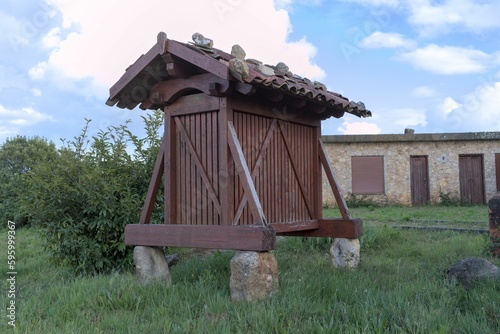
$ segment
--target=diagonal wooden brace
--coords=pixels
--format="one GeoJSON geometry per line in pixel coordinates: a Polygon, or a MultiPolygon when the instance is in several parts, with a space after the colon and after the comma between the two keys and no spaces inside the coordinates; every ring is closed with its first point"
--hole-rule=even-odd
{"type": "Polygon", "coordinates": [[[239,141],[233,124],[230,120],[228,123],[228,144],[235,163],[235,168],[239,176],[243,186],[244,191],[249,203],[251,211],[257,224],[267,226],[265,215],[262,207],[246,161],[239,141]]]}

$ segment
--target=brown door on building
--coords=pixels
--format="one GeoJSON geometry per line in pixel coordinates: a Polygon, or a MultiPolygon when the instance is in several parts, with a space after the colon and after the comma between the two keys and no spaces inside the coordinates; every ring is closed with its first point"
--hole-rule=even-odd
{"type": "Polygon", "coordinates": [[[427,156],[410,156],[410,167],[411,189],[412,205],[423,205],[429,203],[429,190],[428,167],[428,163],[427,156]]]}
{"type": "Polygon", "coordinates": [[[474,204],[485,203],[483,165],[483,155],[459,155],[459,167],[460,189],[461,200],[474,204]]]}

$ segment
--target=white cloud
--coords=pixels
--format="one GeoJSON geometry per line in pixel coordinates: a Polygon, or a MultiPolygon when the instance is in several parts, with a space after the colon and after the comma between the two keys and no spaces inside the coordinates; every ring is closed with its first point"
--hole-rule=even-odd
{"type": "Polygon", "coordinates": [[[34,96],[38,97],[42,96],[42,91],[39,89],[35,88],[34,87],[31,91],[34,96]]]}
{"type": "Polygon", "coordinates": [[[404,38],[401,34],[395,33],[386,33],[377,31],[365,38],[359,43],[359,46],[365,48],[406,48],[411,49],[416,47],[416,42],[412,40],[404,38]]]}
{"type": "Polygon", "coordinates": [[[380,134],[381,130],[377,124],[369,122],[364,121],[358,122],[352,122],[344,121],[341,126],[336,129],[343,134],[380,134]]]}
{"type": "Polygon", "coordinates": [[[411,95],[415,97],[422,98],[429,98],[437,96],[438,94],[433,88],[426,86],[420,86],[415,88],[411,91],[411,95]]]}
{"type": "Polygon", "coordinates": [[[443,118],[445,118],[454,110],[455,110],[461,106],[459,103],[452,98],[450,97],[446,97],[437,107],[437,109],[440,114],[442,114],[443,118]]]}
{"type": "Polygon", "coordinates": [[[56,27],[52,29],[43,37],[42,42],[43,46],[47,48],[55,48],[59,46],[61,42],[61,36],[60,38],[61,29],[58,27],[56,27]]]}
{"type": "MultiPolygon", "coordinates": [[[[463,100],[463,107],[464,111],[470,114],[472,118],[476,120],[476,122],[481,122],[485,127],[490,128],[492,124],[496,124],[498,126],[500,123],[500,82],[495,82],[488,85],[484,85],[476,89],[476,91],[465,96],[463,100]]],[[[499,127],[495,128],[498,130],[499,127]]]]}
{"type": "Polygon", "coordinates": [[[452,74],[462,74],[479,73],[485,71],[492,58],[487,54],[479,50],[458,47],[446,46],[440,46],[432,44],[409,52],[399,54],[395,59],[410,63],[415,67],[421,69],[437,74],[451,75],[452,74]]]}
{"type": "Polygon", "coordinates": [[[28,73],[31,79],[35,80],[39,80],[44,79],[47,68],[47,62],[39,62],[39,63],[30,69],[28,73]]]}
{"type": "Polygon", "coordinates": [[[461,28],[469,31],[478,32],[489,29],[500,27],[500,20],[498,20],[498,14],[500,11],[500,2],[496,0],[484,0],[480,1],[474,0],[444,0],[434,4],[434,1],[426,0],[415,0],[407,2],[411,12],[409,19],[410,23],[419,27],[419,31],[424,34],[433,34],[446,32],[455,27],[461,28]]]}
{"type": "Polygon", "coordinates": [[[19,109],[9,109],[0,104],[0,138],[3,138],[17,134],[23,129],[34,125],[41,122],[48,121],[54,121],[53,117],[38,111],[30,107],[26,107],[19,109]]]}
{"type": "MultiPolygon", "coordinates": [[[[245,50],[248,58],[255,58],[267,63],[273,64],[283,61],[289,66],[291,71],[311,79],[320,80],[325,77],[325,72],[312,61],[317,49],[304,37],[297,41],[290,41],[291,24],[288,14],[284,9],[276,10],[273,0],[244,1],[224,0],[197,2],[195,7],[191,1],[177,2],[175,6],[161,0],[143,0],[139,6],[131,2],[90,0],[86,1],[66,1],[50,0],[61,11],[63,18],[63,28],[78,26],[78,30],[67,34],[52,52],[47,62],[48,68],[56,77],[57,81],[86,79],[86,88],[79,88],[87,91],[91,90],[101,98],[107,94],[108,88],[119,79],[129,65],[154,45],[157,33],[164,30],[169,38],[183,42],[191,41],[191,35],[197,31],[214,40],[214,47],[230,52],[232,44],[240,44],[245,50]],[[248,30],[248,23],[253,27],[248,30]],[[168,12],[168,20],[164,17],[168,12]]],[[[55,45],[60,34],[54,30],[47,43],[55,45]]]]}
{"type": "MultiPolygon", "coordinates": [[[[400,108],[402,109],[394,109],[391,113],[390,119],[393,119],[394,124],[402,127],[413,126],[427,126],[426,113],[426,109],[400,108]]],[[[384,115],[384,117],[388,117],[388,115],[384,115]]]]}

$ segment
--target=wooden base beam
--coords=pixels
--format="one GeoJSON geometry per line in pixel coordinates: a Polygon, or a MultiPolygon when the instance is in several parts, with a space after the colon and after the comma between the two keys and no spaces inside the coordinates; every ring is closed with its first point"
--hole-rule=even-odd
{"type": "Polygon", "coordinates": [[[297,231],[301,231],[318,229],[319,225],[318,220],[311,220],[309,221],[299,221],[295,222],[277,223],[269,224],[269,226],[273,227],[278,235],[279,232],[280,233],[297,231]]]}
{"type": "Polygon", "coordinates": [[[276,233],[273,227],[248,225],[242,226],[212,225],[192,225],[162,224],[130,224],[125,227],[125,245],[158,246],[201,248],[226,249],[256,251],[265,251],[275,249],[276,243],[276,233]]]}
{"type": "Polygon", "coordinates": [[[324,237],[341,238],[354,239],[358,238],[363,234],[363,230],[362,221],[359,219],[321,219],[317,221],[319,226],[317,229],[312,230],[298,231],[277,233],[277,235],[282,236],[291,236],[314,237],[324,237]]]}

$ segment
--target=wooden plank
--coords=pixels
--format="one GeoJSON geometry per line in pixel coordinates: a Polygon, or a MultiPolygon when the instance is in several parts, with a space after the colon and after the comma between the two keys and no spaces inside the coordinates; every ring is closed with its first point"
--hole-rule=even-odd
{"type": "Polygon", "coordinates": [[[276,235],[283,236],[292,236],[315,237],[320,237],[343,238],[354,239],[358,238],[363,235],[363,227],[361,219],[351,219],[347,220],[343,219],[319,219],[318,222],[319,227],[313,230],[299,231],[279,233],[276,235]]]}
{"type": "Polygon", "coordinates": [[[272,227],[273,227],[277,233],[291,232],[298,231],[311,230],[318,229],[319,225],[318,220],[309,220],[305,221],[296,221],[281,223],[273,223],[268,225],[272,227]]]}
{"type": "Polygon", "coordinates": [[[228,121],[232,121],[232,110],[227,107],[227,98],[220,98],[220,109],[218,115],[219,159],[219,169],[218,174],[219,178],[218,182],[220,203],[223,209],[221,215],[221,223],[225,225],[232,225],[233,206],[228,189],[234,189],[234,186],[232,178],[232,172],[230,169],[230,159],[228,145],[228,121]]]}
{"type": "Polygon", "coordinates": [[[264,213],[257,193],[253,182],[240,144],[232,122],[228,122],[228,142],[231,153],[235,163],[236,172],[237,171],[250,207],[256,223],[263,225],[267,225],[264,213]]]}
{"type": "MultiPolygon", "coordinates": [[[[254,182],[257,175],[262,165],[263,160],[268,147],[271,141],[273,135],[276,128],[277,121],[273,120],[268,130],[265,138],[257,156],[257,160],[252,170],[251,174],[251,178],[254,182]]],[[[243,197],[239,204],[234,218],[233,225],[237,225],[239,219],[243,211],[243,209],[247,202],[247,197],[243,195],[243,197]]]]}
{"type": "MultiPolygon", "coordinates": [[[[210,198],[215,205],[216,210],[220,215],[221,211],[221,206],[218,198],[214,190],[210,181],[209,180],[204,167],[200,160],[186,131],[186,130],[178,118],[175,118],[176,125],[180,132],[182,138],[186,144],[187,149],[191,155],[193,161],[209,193],[210,198]]],[[[195,175],[191,175],[192,183],[195,178],[195,175]]]]}
{"type": "Polygon", "coordinates": [[[338,185],[339,184],[337,180],[332,166],[330,162],[321,138],[318,139],[319,151],[319,156],[329,183],[332,190],[338,206],[343,219],[351,219],[351,216],[343,195],[342,191],[338,185]]]}
{"type": "Polygon", "coordinates": [[[291,164],[301,191],[304,201],[306,204],[310,217],[314,217],[314,211],[310,202],[309,194],[306,191],[305,186],[299,171],[297,167],[297,163],[294,156],[293,152],[289,145],[289,139],[287,135],[285,135],[285,128],[280,120],[279,125],[281,130],[280,132],[284,142],[287,153],[290,159],[291,164]]]}
{"type": "MultiPolygon", "coordinates": [[[[312,167],[312,174],[311,172],[312,179],[313,195],[313,199],[315,206],[315,218],[319,219],[323,218],[323,212],[322,175],[322,167],[319,150],[320,150],[320,146],[315,144],[318,140],[321,141],[321,127],[314,128],[312,143],[313,144],[312,167]]],[[[344,219],[349,218],[347,215],[344,219]]]]}
{"type": "Polygon", "coordinates": [[[145,200],[139,221],[141,225],[142,224],[149,224],[152,212],[155,202],[159,187],[161,183],[161,179],[164,172],[164,160],[165,148],[167,145],[167,140],[164,134],[159,150],[155,164],[145,200]]]}
{"type": "Polygon", "coordinates": [[[174,114],[177,116],[213,111],[217,111],[220,106],[220,97],[210,96],[203,93],[183,96],[178,99],[172,104],[169,106],[174,114]]]}
{"type": "Polygon", "coordinates": [[[176,208],[177,210],[176,181],[176,159],[175,155],[176,143],[176,127],[170,110],[166,107],[164,110],[164,115],[165,119],[164,124],[165,129],[164,132],[164,137],[168,138],[168,142],[165,146],[164,160],[164,178],[163,176],[164,184],[164,223],[169,224],[176,220],[177,215],[176,208]]]}
{"type": "Polygon", "coordinates": [[[182,225],[176,224],[169,225],[165,224],[151,224],[147,225],[135,224],[130,224],[125,226],[125,245],[183,247],[225,249],[256,251],[265,251],[275,249],[276,243],[276,233],[272,227],[266,226],[247,225],[243,226],[182,225]]]}
{"type": "MultiPolygon", "coordinates": [[[[212,166],[211,180],[214,187],[214,191],[220,200],[220,193],[218,181],[218,146],[219,143],[218,138],[218,126],[217,119],[219,113],[215,112],[210,113],[211,125],[210,129],[211,133],[211,138],[209,142],[211,148],[209,156],[212,166]]],[[[214,205],[212,202],[213,220],[214,225],[220,225],[220,216],[213,207],[214,205]]]]}
{"type": "Polygon", "coordinates": [[[197,66],[202,69],[207,71],[223,79],[228,80],[229,78],[229,71],[228,66],[209,56],[199,53],[180,43],[176,41],[169,40],[167,44],[167,52],[179,57],[188,62],[197,66]]]}
{"type": "Polygon", "coordinates": [[[285,121],[300,124],[311,126],[320,126],[322,120],[315,120],[310,117],[303,117],[299,116],[292,119],[290,117],[296,115],[284,115],[280,113],[273,112],[274,105],[270,102],[264,103],[257,103],[253,95],[247,99],[244,100],[242,99],[231,97],[228,98],[228,107],[233,109],[247,113],[266,117],[270,118],[274,118],[285,121]]]}

